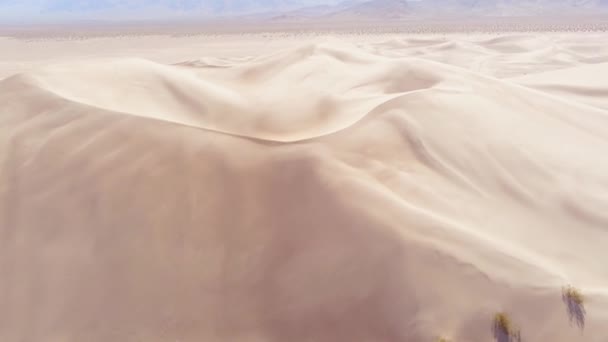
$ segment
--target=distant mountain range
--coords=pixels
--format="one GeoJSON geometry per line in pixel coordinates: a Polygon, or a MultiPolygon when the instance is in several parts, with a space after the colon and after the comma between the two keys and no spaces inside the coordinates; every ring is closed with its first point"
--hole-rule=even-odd
{"type": "Polygon", "coordinates": [[[395,0],[380,0],[362,1],[350,0],[334,6],[322,6],[310,7],[284,13],[275,17],[276,19],[289,20],[306,18],[311,19],[321,18],[330,20],[349,19],[370,19],[389,20],[446,15],[501,16],[530,16],[548,14],[563,14],[596,13],[603,11],[608,11],[608,0],[498,0],[494,1],[480,0],[423,0],[417,1],[395,0]]]}
{"type": "Polygon", "coordinates": [[[367,17],[383,19],[397,19],[405,17],[412,14],[412,9],[409,3],[404,0],[372,0],[359,3],[350,3],[342,9],[336,11],[329,14],[330,17],[339,18],[365,18],[367,17]]]}
{"type": "Polygon", "coordinates": [[[553,13],[573,13],[608,8],[608,0],[496,0],[492,1],[478,0],[426,0],[420,3],[423,10],[427,10],[446,13],[453,12],[476,14],[499,15],[535,15],[553,13]]]}
{"type": "Polygon", "coordinates": [[[584,11],[595,11],[608,9],[608,0],[417,0],[370,0],[333,0],[327,1],[317,0],[99,0],[0,0],[0,21],[22,17],[22,21],[40,19],[108,19],[112,20],[131,19],[168,19],[180,17],[199,17],[238,16],[265,13],[274,18],[290,19],[323,17],[329,19],[358,18],[397,19],[420,15],[437,15],[453,13],[479,15],[534,15],[561,12],[568,13],[584,11]]]}

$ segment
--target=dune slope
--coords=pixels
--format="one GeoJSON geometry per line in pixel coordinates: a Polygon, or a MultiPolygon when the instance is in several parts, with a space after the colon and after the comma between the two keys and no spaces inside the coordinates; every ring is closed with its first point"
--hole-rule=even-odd
{"type": "Polygon", "coordinates": [[[550,71],[524,76],[512,78],[511,80],[526,86],[561,97],[565,97],[581,103],[593,106],[601,109],[608,110],[608,82],[605,77],[600,77],[608,72],[608,63],[593,63],[595,64],[580,65],[562,69],[550,71]]]}
{"type": "Polygon", "coordinates": [[[608,241],[608,161],[601,157],[608,149],[608,111],[497,78],[426,59],[370,52],[380,48],[313,44],[261,57],[213,66],[204,61],[166,65],[138,59],[119,59],[55,65],[0,80],[0,341],[320,341],[430,341],[441,335],[456,341],[508,341],[491,330],[494,312],[508,311],[526,341],[603,341],[608,339],[608,271],[604,263],[608,241]],[[586,295],[585,312],[570,312],[561,297],[561,288],[571,283],[586,295]]]}

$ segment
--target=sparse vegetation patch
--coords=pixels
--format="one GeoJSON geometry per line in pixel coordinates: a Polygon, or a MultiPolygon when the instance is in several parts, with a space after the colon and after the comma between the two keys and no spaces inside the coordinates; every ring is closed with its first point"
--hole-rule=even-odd
{"type": "Polygon", "coordinates": [[[579,290],[574,287],[569,285],[569,286],[565,287],[563,291],[564,297],[577,305],[581,306],[584,305],[584,301],[585,301],[584,297],[580,290],[579,290]]]}
{"type": "Polygon", "coordinates": [[[495,314],[493,324],[494,335],[497,341],[502,342],[506,342],[521,341],[521,336],[519,331],[512,321],[508,314],[504,312],[500,312],[495,314]]]}

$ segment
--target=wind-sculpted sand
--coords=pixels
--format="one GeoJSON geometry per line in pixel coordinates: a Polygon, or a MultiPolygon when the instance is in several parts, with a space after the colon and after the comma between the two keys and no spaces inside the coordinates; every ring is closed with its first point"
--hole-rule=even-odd
{"type": "Polygon", "coordinates": [[[521,333],[521,341],[608,341],[608,103],[608,35],[601,33],[504,34],[496,35],[275,36],[164,38],[113,38],[68,42],[0,41],[11,49],[1,64],[0,97],[0,341],[335,342],[433,341],[441,336],[453,341],[509,341],[494,330],[493,314],[505,311],[521,333]],[[584,309],[562,295],[562,288],[570,284],[584,294],[584,309]],[[38,49],[46,55],[29,55],[38,49]]]}

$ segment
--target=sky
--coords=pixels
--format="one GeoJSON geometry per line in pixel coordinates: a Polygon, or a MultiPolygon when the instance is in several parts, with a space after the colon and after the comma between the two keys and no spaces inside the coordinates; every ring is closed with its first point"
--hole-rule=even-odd
{"type": "Polygon", "coordinates": [[[209,16],[239,14],[269,11],[279,11],[323,4],[336,4],[341,0],[223,0],[0,0],[0,22],[5,21],[29,21],[45,19],[56,20],[69,18],[78,19],[100,19],[149,18],[209,16]]]}
{"type": "MultiPolygon", "coordinates": [[[[0,0],[0,25],[4,23],[28,23],[44,21],[95,20],[165,19],[214,17],[266,12],[278,12],[319,5],[335,5],[344,1],[355,3],[368,0],[0,0]]],[[[421,4],[433,4],[438,8],[448,8],[454,4],[470,10],[469,6],[475,6],[483,8],[496,8],[501,9],[507,6],[519,6],[519,13],[533,12],[542,13],[544,8],[560,6],[568,11],[580,8],[593,9],[608,9],[608,0],[422,0],[421,4]]],[[[401,1],[399,0],[374,0],[378,1],[401,1]]],[[[406,0],[412,4],[416,0],[406,0]]]]}

